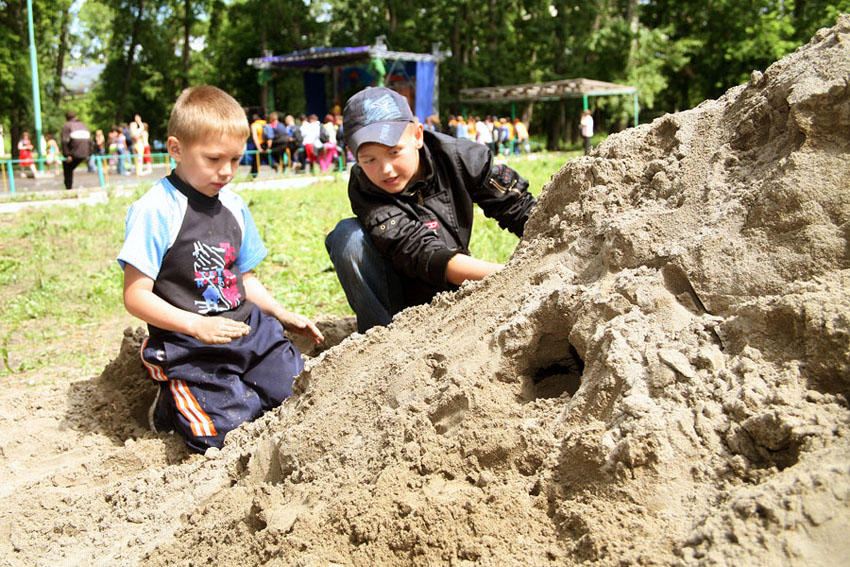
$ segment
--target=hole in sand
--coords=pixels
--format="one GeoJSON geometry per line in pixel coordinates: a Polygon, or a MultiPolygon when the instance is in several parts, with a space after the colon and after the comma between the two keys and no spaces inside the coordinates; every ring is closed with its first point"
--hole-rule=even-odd
{"type": "Polygon", "coordinates": [[[572,396],[576,393],[581,384],[581,380],[584,369],[584,362],[571,344],[567,343],[562,357],[553,361],[548,361],[544,364],[532,369],[529,373],[531,379],[527,381],[525,396],[527,400],[558,398],[565,394],[572,396]]]}

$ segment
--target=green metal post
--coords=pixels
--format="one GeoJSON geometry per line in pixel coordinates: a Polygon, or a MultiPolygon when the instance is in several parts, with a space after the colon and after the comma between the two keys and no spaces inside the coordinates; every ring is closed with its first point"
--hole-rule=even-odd
{"type": "Polygon", "coordinates": [[[101,188],[105,187],[105,183],[103,170],[102,163],[102,156],[96,154],[95,158],[96,166],[98,174],[100,186],[101,188]]]}
{"type": "MultiPolygon", "coordinates": [[[[43,158],[41,149],[42,127],[40,100],[40,92],[36,50],[34,39],[34,31],[32,11],[32,0],[27,0],[27,7],[28,27],[30,46],[29,45],[32,86],[35,127],[35,138],[33,142],[38,154],[39,159],[43,158]]],[[[44,161],[39,161],[39,170],[44,172],[44,161]]]]}
{"type": "Polygon", "coordinates": [[[583,94],[583,110],[588,110],[589,108],[588,100],[588,96],[587,94],[583,94]]]}
{"type": "Polygon", "coordinates": [[[7,163],[8,167],[10,184],[10,192],[13,196],[15,193],[15,184],[14,173],[13,160],[9,160],[7,163]]]}

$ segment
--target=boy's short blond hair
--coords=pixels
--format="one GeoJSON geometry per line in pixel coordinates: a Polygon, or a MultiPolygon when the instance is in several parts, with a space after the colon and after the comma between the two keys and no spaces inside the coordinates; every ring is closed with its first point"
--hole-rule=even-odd
{"type": "Polygon", "coordinates": [[[168,124],[168,137],[173,136],[184,143],[192,143],[205,136],[222,136],[227,135],[247,139],[251,133],[245,112],[234,98],[217,87],[206,85],[184,89],[178,98],[171,112],[168,124]]]}

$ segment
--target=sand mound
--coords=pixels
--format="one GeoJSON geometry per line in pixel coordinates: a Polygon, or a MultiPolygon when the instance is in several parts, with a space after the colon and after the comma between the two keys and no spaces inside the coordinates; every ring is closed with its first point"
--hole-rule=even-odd
{"type": "MultiPolygon", "coordinates": [[[[225,448],[172,466],[162,460],[119,480],[105,479],[73,495],[45,481],[21,488],[6,507],[24,517],[1,533],[7,564],[50,565],[471,565],[581,564],[830,565],[850,554],[850,410],[850,193],[850,17],[842,17],[836,26],[720,99],[609,138],[592,156],[570,160],[549,182],[515,255],[502,273],[401,315],[390,327],[354,335],[309,362],[292,401],[231,435],[225,448]]],[[[162,441],[145,438],[127,448],[162,441]]]]}

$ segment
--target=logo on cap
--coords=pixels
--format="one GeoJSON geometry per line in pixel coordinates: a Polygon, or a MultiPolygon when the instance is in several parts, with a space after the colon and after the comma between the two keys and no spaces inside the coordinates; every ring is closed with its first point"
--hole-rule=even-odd
{"type": "Polygon", "coordinates": [[[368,99],[364,100],[363,105],[365,117],[365,124],[370,124],[375,122],[400,119],[403,115],[396,102],[390,95],[384,95],[375,99],[368,99]]]}

